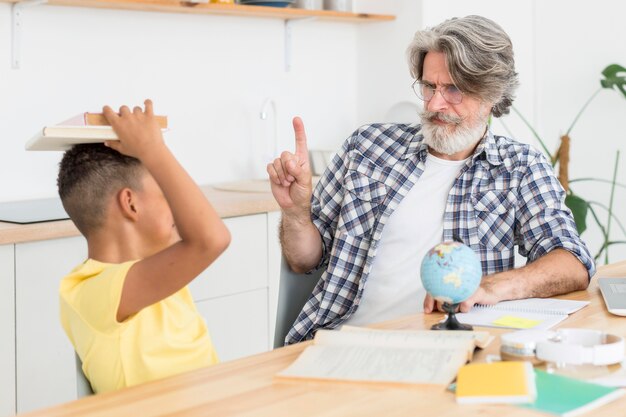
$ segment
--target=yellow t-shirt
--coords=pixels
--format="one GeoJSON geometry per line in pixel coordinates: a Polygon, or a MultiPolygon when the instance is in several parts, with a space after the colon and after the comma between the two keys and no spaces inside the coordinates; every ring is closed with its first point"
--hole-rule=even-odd
{"type": "Polygon", "coordinates": [[[115,320],[125,278],[130,268],[136,261],[119,264],[106,264],[89,259],[74,269],[60,284],[60,312],[62,325],[83,363],[83,371],[89,380],[95,392],[106,392],[214,364],[218,362],[205,322],[198,312],[187,287],[165,299],[141,310],[121,323],[115,320]]]}

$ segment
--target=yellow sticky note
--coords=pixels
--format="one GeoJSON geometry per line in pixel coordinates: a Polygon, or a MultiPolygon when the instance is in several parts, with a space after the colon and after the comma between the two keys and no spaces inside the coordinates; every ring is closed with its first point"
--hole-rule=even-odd
{"type": "Polygon", "coordinates": [[[503,316],[492,322],[495,325],[502,326],[519,329],[527,329],[532,328],[536,326],[541,323],[541,320],[535,320],[512,316],[503,316]]]}

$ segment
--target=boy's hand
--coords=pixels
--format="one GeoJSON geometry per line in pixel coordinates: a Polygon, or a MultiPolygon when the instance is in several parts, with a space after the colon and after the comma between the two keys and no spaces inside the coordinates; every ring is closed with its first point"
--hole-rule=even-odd
{"type": "Polygon", "coordinates": [[[132,113],[127,106],[120,107],[119,114],[115,113],[108,105],[103,108],[103,114],[118,136],[119,141],[106,141],[105,145],[123,154],[134,157],[142,160],[148,153],[157,149],[164,144],[161,130],[154,116],[152,101],[148,99],[144,101],[145,107],[145,111],[138,106],[134,107],[132,113]]]}
{"type": "Polygon", "coordinates": [[[306,134],[304,128],[303,121],[298,117],[293,118],[293,126],[295,134],[295,153],[286,151],[281,154],[280,158],[276,158],[273,162],[267,165],[267,171],[269,175],[272,192],[276,200],[285,213],[292,213],[310,218],[310,211],[309,207],[312,193],[312,177],[309,160],[306,134]]]}

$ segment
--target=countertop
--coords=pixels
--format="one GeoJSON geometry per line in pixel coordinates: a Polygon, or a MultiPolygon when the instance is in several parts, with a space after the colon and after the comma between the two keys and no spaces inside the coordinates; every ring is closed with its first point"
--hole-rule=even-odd
{"type": "MultiPolygon", "coordinates": [[[[249,189],[246,185],[246,180],[238,183],[202,186],[201,188],[220,216],[224,218],[256,214],[278,211],[279,207],[269,190],[269,183],[263,181],[254,181],[249,189]],[[266,187],[258,185],[262,183],[267,183],[266,187]],[[224,191],[227,189],[233,189],[239,191],[224,191]]],[[[57,221],[27,224],[19,224],[0,222],[0,244],[10,244],[67,237],[81,235],[70,220],[57,221]]]]}

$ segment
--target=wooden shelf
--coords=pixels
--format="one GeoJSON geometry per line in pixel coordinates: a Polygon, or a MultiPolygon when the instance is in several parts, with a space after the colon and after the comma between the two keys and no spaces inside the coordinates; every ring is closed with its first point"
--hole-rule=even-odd
{"type": "MultiPolygon", "coordinates": [[[[390,21],[396,18],[392,15],[341,12],[322,10],[309,10],[294,8],[286,8],[232,4],[200,4],[184,2],[173,0],[46,0],[47,5],[78,7],[111,9],[179,13],[188,13],[222,15],[238,16],[260,18],[292,19],[313,18],[324,20],[365,23],[370,22],[390,21]]],[[[0,0],[5,3],[19,3],[19,0],[0,0]]]]}

